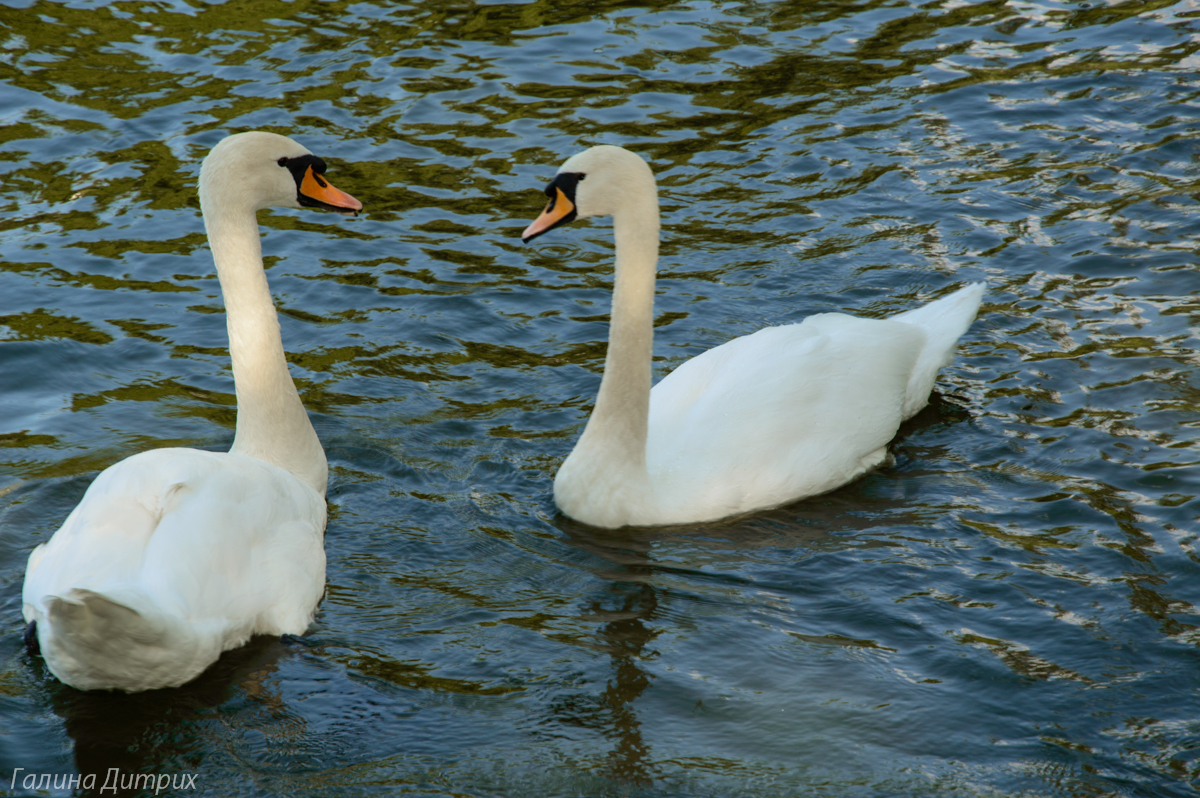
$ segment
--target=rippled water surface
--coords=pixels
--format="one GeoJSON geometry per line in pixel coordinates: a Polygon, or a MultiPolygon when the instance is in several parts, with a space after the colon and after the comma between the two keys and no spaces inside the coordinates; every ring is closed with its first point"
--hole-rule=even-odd
{"type": "Polygon", "coordinates": [[[0,791],[23,792],[11,772],[58,774],[198,773],[196,794],[219,796],[937,796],[1186,796],[1200,786],[1199,390],[1200,10],[1194,2],[565,2],[184,0],[8,3],[0,13],[0,791]],[[333,182],[367,204],[361,218],[279,209],[259,215],[292,371],[331,459],[328,594],[304,638],[253,641],[185,688],[131,696],[81,693],[58,684],[21,646],[20,590],[27,552],[50,536],[100,468],[147,447],[228,447],[235,417],[222,304],[194,192],[199,160],[224,134],[257,127],[291,135],[328,161],[333,182]],[[561,517],[551,501],[551,479],[590,411],[605,352],[613,245],[606,221],[582,222],[524,247],[517,236],[542,207],[541,189],[564,158],[592,143],[620,143],[646,156],[659,176],[665,219],[655,347],[657,375],[728,338],[832,309],[883,317],[980,279],[989,283],[984,307],[926,409],[893,442],[896,463],[832,494],[726,523],[665,530],[594,531],[561,517]]]}

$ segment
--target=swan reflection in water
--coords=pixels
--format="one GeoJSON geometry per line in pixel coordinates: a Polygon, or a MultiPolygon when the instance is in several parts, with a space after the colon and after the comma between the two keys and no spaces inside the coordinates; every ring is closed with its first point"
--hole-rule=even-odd
{"type": "MultiPolygon", "coordinates": [[[[600,693],[576,691],[554,700],[551,711],[558,723],[590,729],[611,741],[611,749],[592,772],[633,785],[649,785],[660,773],[656,761],[676,745],[663,740],[657,759],[655,734],[662,734],[665,719],[648,717],[643,713],[656,711],[645,700],[655,681],[655,669],[646,664],[661,655],[654,643],[664,631],[679,635],[678,604],[699,593],[715,602],[740,604],[743,613],[753,609],[762,598],[760,587],[744,579],[746,561],[765,552],[792,551],[798,563],[836,551],[886,549],[902,545],[888,539],[889,530],[925,524],[929,513],[942,511],[914,504],[904,491],[904,480],[920,475],[910,470],[901,474],[879,474],[821,497],[719,523],[655,528],[631,527],[611,531],[586,526],[561,516],[554,521],[568,543],[586,558],[585,568],[605,583],[576,618],[597,625],[592,634],[575,642],[609,658],[608,679],[600,693]],[[888,518],[888,530],[880,530],[880,518],[888,518]]],[[[901,428],[901,436],[923,427],[934,427],[963,419],[965,411],[935,393],[930,405],[901,428]]],[[[672,723],[703,724],[714,708],[703,705],[697,696],[712,694],[688,691],[665,699],[677,707],[672,723]]],[[[832,627],[817,634],[793,636],[818,645],[848,645],[884,649],[874,640],[848,638],[832,627]]],[[[691,661],[687,667],[703,673],[708,663],[691,661]]],[[[680,685],[659,685],[659,690],[677,691],[680,685]]],[[[793,603],[789,613],[804,609],[793,603]]],[[[722,766],[709,759],[707,767],[722,766]]]]}
{"type": "Polygon", "coordinates": [[[592,600],[578,618],[590,624],[600,623],[592,637],[579,642],[611,659],[611,675],[600,695],[578,693],[558,698],[550,707],[559,722],[595,730],[612,742],[612,748],[596,772],[616,781],[645,786],[653,781],[655,771],[650,743],[645,739],[635,703],[650,687],[654,676],[640,664],[656,654],[651,644],[661,631],[652,624],[659,608],[659,589],[652,584],[656,567],[650,555],[652,538],[638,538],[638,530],[626,529],[615,533],[590,529],[564,518],[559,525],[574,546],[609,562],[612,566],[596,568],[596,575],[606,580],[603,595],[592,600]]]}

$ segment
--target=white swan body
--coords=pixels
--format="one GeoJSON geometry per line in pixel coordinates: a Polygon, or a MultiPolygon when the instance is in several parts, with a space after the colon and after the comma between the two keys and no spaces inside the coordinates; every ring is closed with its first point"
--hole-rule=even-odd
{"type": "Polygon", "coordinates": [[[566,515],[593,526],[658,525],[709,521],[782,504],[835,489],[884,462],[899,425],[926,405],[938,370],[952,361],[957,341],[976,316],[985,286],[979,282],[923,307],[878,321],[831,312],[813,316],[798,324],[765,329],[731,341],[687,361],[651,389],[653,305],[659,226],[656,185],[643,159],[619,147],[599,146],[568,159],[546,191],[551,200],[545,212],[522,235],[526,241],[578,216],[612,215],[617,248],[610,339],[605,370],[593,413],[577,445],[560,468],[554,483],[555,502],[566,515]]]}
{"type": "Polygon", "coordinates": [[[196,677],[226,650],[242,645],[254,634],[303,634],[324,591],[324,551],[326,458],[287,370],[278,321],[263,269],[256,211],[267,206],[315,206],[353,213],[362,205],[323,180],[324,163],[294,141],[274,134],[254,132],[227,137],[212,150],[201,168],[201,206],[225,300],[238,410],[236,438],[229,453],[167,447],[134,455],[102,471],[55,535],[29,555],[23,593],[24,616],[52,674],[79,689],[118,689],[131,692],[180,685],[196,677]]]}

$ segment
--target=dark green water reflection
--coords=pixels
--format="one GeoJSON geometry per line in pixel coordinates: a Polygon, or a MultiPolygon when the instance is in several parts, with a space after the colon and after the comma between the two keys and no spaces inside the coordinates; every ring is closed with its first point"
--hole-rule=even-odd
{"type": "Polygon", "coordinates": [[[1197,550],[1200,244],[1200,11],[1186,2],[451,3],[83,0],[9,3],[0,13],[0,785],[23,773],[195,772],[203,795],[1185,796],[1200,785],[1200,554],[1197,550]],[[264,248],[294,375],[331,459],[328,593],[310,635],[232,651],[193,686],[131,697],[79,693],[55,683],[20,647],[20,589],[27,552],[54,531],[98,469],[145,447],[229,445],[235,417],[221,302],[194,193],[199,158],[226,133],[255,127],[292,135],[327,160],[336,183],[368,206],[356,220],[300,211],[263,212],[264,248]],[[589,412],[605,354],[612,245],[600,221],[526,248],[517,236],[541,206],[540,189],[565,157],[593,143],[623,143],[648,157],[660,177],[665,229],[655,346],[659,372],[732,337],[829,309],[884,316],[978,279],[990,285],[982,314],[939,383],[940,398],[901,432],[894,466],[824,497],[722,525],[599,534],[555,514],[550,481],[589,412]]]}

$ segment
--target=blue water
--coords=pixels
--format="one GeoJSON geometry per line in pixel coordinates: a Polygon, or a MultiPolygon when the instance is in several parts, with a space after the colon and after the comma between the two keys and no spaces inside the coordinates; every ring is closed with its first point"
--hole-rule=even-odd
{"type": "Polygon", "coordinates": [[[94,796],[109,772],[196,774],[195,796],[1191,796],[1200,785],[1200,451],[1200,273],[1200,9],[1188,2],[484,3],[274,0],[40,1],[0,7],[0,792],[24,795],[23,774],[96,775],[94,796]],[[52,534],[99,469],[142,449],[168,445],[227,448],[235,416],[222,305],[194,191],[200,158],[227,133],[257,128],[289,134],[329,162],[332,181],[367,205],[356,220],[308,211],[263,211],[264,247],[293,373],[331,460],[328,593],[305,637],[251,642],[185,688],[134,695],[85,694],[63,686],[23,650],[20,590],[28,551],[52,534]],[[542,188],[563,159],[593,143],[622,144],[646,156],[659,176],[665,220],[655,347],[658,376],[700,351],[742,334],[830,309],[883,317],[982,279],[989,293],[930,405],[893,442],[896,463],[832,494],[730,522],[666,530],[596,531],[561,517],[551,501],[551,478],[587,420],[603,364],[612,273],[611,230],[604,221],[580,222],[525,247],[518,234],[543,206],[542,188]]]}

